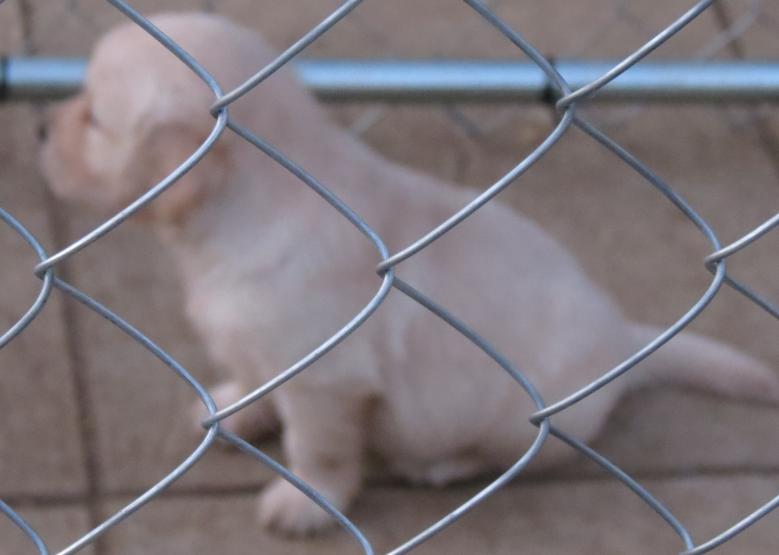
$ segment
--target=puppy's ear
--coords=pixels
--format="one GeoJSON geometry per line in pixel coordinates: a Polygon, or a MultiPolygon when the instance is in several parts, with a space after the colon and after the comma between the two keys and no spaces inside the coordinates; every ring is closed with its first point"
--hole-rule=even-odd
{"type": "MultiPolygon", "coordinates": [[[[144,191],[155,185],[173,171],[201,146],[207,135],[200,129],[185,123],[176,122],[155,126],[144,134],[144,139],[135,148],[135,154],[125,170],[123,178],[133,183],[136,190],[144,191]]],[[[226,178],[229,169],[228,150],[221,138],[212,148],[193,168],[173,184],[138,214],[160,224],[178,226],[182,225],[190,213],[198,207],[206,197],[221,186],[226,178]]]]}

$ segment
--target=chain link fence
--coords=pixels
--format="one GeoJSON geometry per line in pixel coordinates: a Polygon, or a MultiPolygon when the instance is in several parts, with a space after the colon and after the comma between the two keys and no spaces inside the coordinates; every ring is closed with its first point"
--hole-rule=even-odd
{"type": "MultiPolygon", "coordinates": [[[[162,494],[170,485],[193,468],[217,441],[229,443],[292,483],[326,511],[354,538],[364,554],[375,553],[371,543],[362,531],[318,493],[261,450],[219,427],[220,421],[241,410],[297,376],[332,349],[350,348],[339,344],[375,313],[393,288],[422,305],[484,352],[523,389],[536,407],[527,425],[537,427],[536,441],[509,469],[456,509],[388,553],[395,555],[410,552],[455,522],[517,476],[543,450],[546,442],[559,440],[587,456],[651,507],[679,536],[681,553],[702,554],[722,545],[779,506],[779,495],[717,536],[706,540],[694,540],[681,521],[643,486],[597,452],[554,425],[554,416],[590,396],[633,368],[696,319],[725,284],[733,288],[778,320],[779,310],[773,303],[726,273],[726,258],[744,249],[779,226],[779,213],[724,247],[713,228],[673,189],[644,163],[579,114],[593,96],[708,10],[718,9],[714,0],[700,0],[654,37],[595,80],[574,91],[550,61],[497,13],[502,1],[463,0],[467,6],[544,72],[553,93],[557,124],[527,157],[456,213],[400,251],[391,253],[375,230],[327,187],[279,150],[228,116],[227,107],[294,59],[355,9],[364,0],[347,0],[280,55],[237,88],[226,93],[202,66],[123,0],[108,0],[118,11],[149,33],[211,88],[215,100],[211,110],[215,121],[211,135],[181,166],[122,211],[53,255],[11,214],[0,207],[0,218],[29,244],[40,260],[33,273],[42,281],[38,297],[23,316],[0,337],[0,348],[14,340],[39,314],[55,289],[96,312],[162,361],[199,396],[210,415],[204,422],[204,435],[198,447],[167,476],[88,533],[61,551],[60,555],[76,553],[162,494]],[[191,373],[151,340],[116,313],[56,275],[57,266],[76,253],[101,240],[136,212],[149,204],[201,160],[223,133],[235,133],[257,148],[259,156],[269,156],[313,190],[341,216],[374,245],[382,260],[378,266],[375,296],[347,324],[309,354],[240,401],[228,407],[217,407],[206,389],[191,373]],[[477,332],[413,286],[398,277],[395,270],[408,258],[424,255],[424,249],[466,219],[512,184],[550,150],[571,129],[576,127],[613,154],[615,161],[626,165],[639,174],[665,200],[671,202],[708,241],[711,251],[702,264],[712,275],[708,288],[683,316],[649,344],[616,367],[605,371],[600,378],[562,399],[544,400],[526,376],[477,332]]],[[[709,43],[700,47],[699,58],[709,58],[724,50],[750,26],[763,18],[762,1],[753,1],[745,12],[709,43]]],[[[631,19],[628,2],[621,1],[592,30],[577,37],[569,52],[585,51],[616,18],[631,19]]],[[[0,501],[0,511],[23,531],[40,554],[50,553],[40,535],[9,505],[0,501]]],[[[493,121],[475,121],[449,106],[446,113],[456,124],[486,132],[496,125],[505,125],[505,119],[498,113],[493,121]]],[[[367,130],[385,108],[368,108],[355,124],[357,133],[367,130]]],[[[630,117],[631,111],[619,113],[620,118],[630,117]]]]}

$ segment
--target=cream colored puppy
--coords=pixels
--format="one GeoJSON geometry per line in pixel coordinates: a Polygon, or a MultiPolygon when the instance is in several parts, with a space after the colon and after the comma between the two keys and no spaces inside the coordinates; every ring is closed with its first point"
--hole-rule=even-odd
{"type": "MultiPolygon", "coordinates": [[[[278,374],[330,336],[369,300],[381,283],[374,270],[379,259],[373,245],[305,185],[228,131],[200,164],[141,213],[169,247],[181,271],[189,315],[212,356],[230,378],[214,391],[222,408],[278,374]]],[[[467,340],[396,291],[355,334],[298,377],[228,420],[226,425],[240,434],[260,433],[282,423],[284,449],[291,469],[341,509],[346,509],[360,489],[364,452],[377,452],[395,472],[414,481],[437,484],[507,467],[523,453],[537,433],[527,419],[535,408],[520,387],[467,340]]],[[[572,256],[532,222],[495,201],[426,250],[397,268],[400,275],[457,314],[519,365],[548,401],[557,400],[589,382],[653,339],[660,331],[627,321],[608,296],[587,278],[572,256]]],[[[130,202],[182,162],[210,132],[212,93],[189,70],[136,26],[128,23],[109,33],[96,47],[83,93],[57,110],[43,155],[44,170],[55,193],[111,212],[130,202]]],[[[357,210],[395,251],[450,216],[478,193],[389,162],[333,123],[286,69],[230,108],[232,117],[279,147],[357,210]]],[[[639,367],[578,406],[553,417],[557,425],[582,439],[592,438],[626,387],[665,380],[697,386],[733,396],[777,399],[777,377],[763,364],[711,340],[685,332],[639,367]]],[[[159,15],[153,21],[216,76],[226,90],[240,83],[273,57],[273,51],[254,33],[213,15],[159,15]]],[[[328,525],[329,517],[288,483],[279,479],[262,494],[259,512],[264,523],[291,533],[306,533],[328,525]]],[[[573,451],[550,439],[537,466],[562,460],[573,451]]]]}

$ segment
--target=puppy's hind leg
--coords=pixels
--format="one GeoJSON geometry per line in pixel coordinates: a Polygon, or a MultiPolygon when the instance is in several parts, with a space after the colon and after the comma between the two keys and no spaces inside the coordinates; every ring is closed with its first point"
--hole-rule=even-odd
{"type": "MultiPolygon", "coordinates": [[[[274,406],[270,399],[262,398],[252,403],[221,422],[222,429],[248,440],[262,439],[278,430],[280,423],[274,406]]],[[[238,401],[251,391],[237,381],[225,381],[211,388],[210,392],[218,409],[222,409],[238,401]]],[[[207,416],[207,411],[199,399],[192,408],[193,425],[198,433],[202,435],[203,429],[201,423],[207,416]]]]}
{"type": "Polygon", "coordinates": [[[425,471],[423,482],[437,488],[441,488],[450,483],[467,479],[478,475],[489,469],[482,458],[475,454],[467,453],[437,462],[428,467],[425,471]]]}
{"type": "MultiPolygon", "coordinates": [[[[279,390],[278,405],[284,423],[283,444],[288,466],[293,473],[321,494],[340,511],[344,511],[356,495],[362,483],[362,463],[367,399],[345,392],[324,391],[318,388],[304,388],[289,385],[289,390],[279,390]]],[[[260,496],[259,517],[263,524],[279,532],[292,535],[308,535],[335,524],[335,520],[286,480],[277,477],[260,496]]]]}

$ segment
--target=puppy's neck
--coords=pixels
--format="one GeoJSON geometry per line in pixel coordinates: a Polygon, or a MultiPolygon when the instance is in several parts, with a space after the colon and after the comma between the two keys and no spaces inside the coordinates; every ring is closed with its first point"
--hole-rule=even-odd
{"type": "Polygon", "coordinates": [[[285,183],[274,184],[271,179],[262,179],[262,173],[250,168],[237,166],[231,167],[226,182],[207,184],[212,190],[182,218],[176,221],[155,221],[154,228],[160,238],[176,255],[195,262],[203,255],[215,262],[215,254],[223,261],[240,256],[241,250],[263,248],[265,243],[272,240],[268,235],[283,222],[284,214],[296,206],[305,210],[307,200],[285,183]],[[288,190],[280,191],[281,186],[288,190]]]}
{"type": "MultiPolygon", "coordinates": [[[[329,241],[340,243],[345,240],[343,218],[333,212],[331,217],[323,217],[322,212],[332,210],[308,185],[262,151],[233,136],[228,144],[230,159],[224,183],[215,184],[209,194],[180,222],[155,225],[160,238],[172,249],[184,272],[201,272],[216,265],[254,264],[252,271],[260,271],[262,266],[271,267],[284,257],[284,253],[309,240],[312,232],[323,245],[329,241]]],[[[278,110],[269,110],[263,106],[253,106],[251,110],[237,111],[236,120],[266,140],[306,172],[349,204],[365,197],[364,188],[370,186],[372,202],[386,192],[375,181],[380,180],[386,161],[348,133],[331,122],[313,99],[296,98],[293,106],[297,111],[292,115],[283,101],[278,110]]],[[[358,235],[349,230],[347,238],[358,235]]]]}

